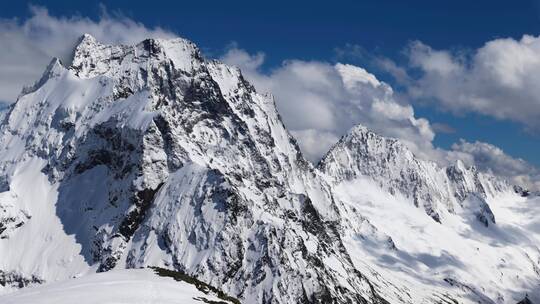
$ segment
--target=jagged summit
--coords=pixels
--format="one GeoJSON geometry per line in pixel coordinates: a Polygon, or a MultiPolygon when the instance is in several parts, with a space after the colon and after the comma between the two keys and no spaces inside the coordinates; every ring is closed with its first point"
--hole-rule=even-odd
{"type": "Polygon", "coordinates": [[[464,302],[505,303],[527,292],[535,299],[540,255],[538,235],[528,227],[536,227],[534,208],[498,180],[461,165],[445,168],[418,159],[397,140],[384,138],[359,126],[343,137],[315,168],[307,162],[280,119],[272,96],[258,94],[237,69],[203,57],[195,45],[185,39],[148,39],[134,45],[106,45],[85,34],[76,48],[71,66],[54,61],[34,88],[24,92],[10,109],[0,127],[0,291],[62,280],[91,273],[153,266],[178,271],[216,287],[246,303],[400,303],[464,302]]]}
{"type": "Polygon", "coordinates": [[[88,33],[84,33],[84,34],[80,36],[79,41],[74,49],[76,53],[76,50],[82,47],[93,47],[99,44],[100,44],[94,36],[88,33]]]}
{"type": "Polygon", "coordinates": [[[135,45],[106,45],[99,42],[92,36],[88,34],[84,34],[79,43],[75,48],[71,68],[75,70],[78,76],[87,78],[108,73],[117,73],[119,68],[126,68],[128,64],[138,65],[142,62],[154,60],[167,60],[171,62],[176,70],[180,70],[188,73],[197,68],[197,64],[204,60],[201,53],[194,43],[182,38],[166,39],[147,39],[135,45]],[[129,62],[121,62],[126,59],[129,62]]]}

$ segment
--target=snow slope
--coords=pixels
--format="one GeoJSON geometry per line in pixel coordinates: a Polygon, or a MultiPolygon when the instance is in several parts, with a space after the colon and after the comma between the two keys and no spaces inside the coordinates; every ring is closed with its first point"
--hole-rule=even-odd
{"type": "Polygon", "coordinates": [[[196,304],[213,302],[226,304],[231,302],[221,299],[211,293],[207,294],[196,288],[196,286],[183,281],[176,281],[171,278],[160,277],[152,269],[133,269],[131,270],[115,270],[104,273],[93,274],[68,280],[25,289],[0,297],[0,302],[6,304],[44,304],[48,303],[63,304],[70,304],[74,303],[85,304],[103,303],[130,304],[156,303],[165,304],[196,304]]]}

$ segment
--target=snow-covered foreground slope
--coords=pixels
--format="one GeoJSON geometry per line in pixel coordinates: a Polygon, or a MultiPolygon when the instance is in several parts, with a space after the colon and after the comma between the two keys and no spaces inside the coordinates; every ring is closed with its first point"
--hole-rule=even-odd
{"type": "Polygon", "coordinates": [[[184,281],[176,281],[171,278],[158,276],[152,269],[134,269],[130,270],[115,270],[104,273],[93,274],[78,278],[25,289],[0,297],[0,302],[4,304],[71,304],[75,303],[82,304],[108,303],[123,304],[155,303],[164,304],[191,304],[214,303],[232,304],[232,302],[222,299],[210,291],[206,292],[201,291],[194,285],[184,281]]]}
{"type": "Polygon", "coordinates": [[[362,127],[355,128],[331,150],[317,169],[306,161],[280,119],[271,96],[258,94],[237,69],[203,57],[197,47],[187,40],[146,40],[136,45],[104,45],[85,34],[76,48],[71,66],[53,60],[38,83],[27,89],[3,117],[0,126],[0,292],[5,293],[24,287],[104,272],[153,266],[180,271],[216,287],[246,303],[509,303],[516,302],[527,293],[537,301],[540,263],[536,199],[523,199],[505,182],[459,163],[446,169],[418,159],[396,140],[383,138],[362,127]]]}

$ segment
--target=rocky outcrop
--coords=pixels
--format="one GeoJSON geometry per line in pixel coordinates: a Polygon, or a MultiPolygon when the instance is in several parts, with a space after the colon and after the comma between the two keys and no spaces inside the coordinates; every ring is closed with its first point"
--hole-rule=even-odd
{"type": "Polygon", "coordinates": [[[42,284],[44,281],[40,278],[33,275],[29,277],[26,277],[15,271],[4,271],[0,270],[0,284],[2,287],[6,287],[21,288],[33,285],[42,284]]]}

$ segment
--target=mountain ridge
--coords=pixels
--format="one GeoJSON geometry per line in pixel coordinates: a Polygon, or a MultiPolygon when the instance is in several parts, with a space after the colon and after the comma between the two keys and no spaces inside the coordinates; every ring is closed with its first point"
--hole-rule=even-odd
{"type": "MultiPolygon", "coordinates": [[[[419,159],[402,143],[396,139],[381,136],[361,125],[357,125],[339,140],[318,163],[317,168],[330,176],[334,183],[364,175],[373,178],[390,193],[400,192],[413,199],[415,205],[423,207],[428,215],[438,222],[442,221],[441,216],[437,210],[444,209],[450,213],[454,212],[455,205],[463,202],[469,194],[474,194],[484,201],[488,196],[494,197],[501,192],[507,192],[511,190],[511,185],[503,179],[485,173],[481,173],[473,166],[467,167],[458,159],[455,164],[443,168],[433,161],[419,159]]],[[[496,221],[486,202],[481,202],[486,214],[478,214],[479,218],[486,226],[496,221]]]]}

